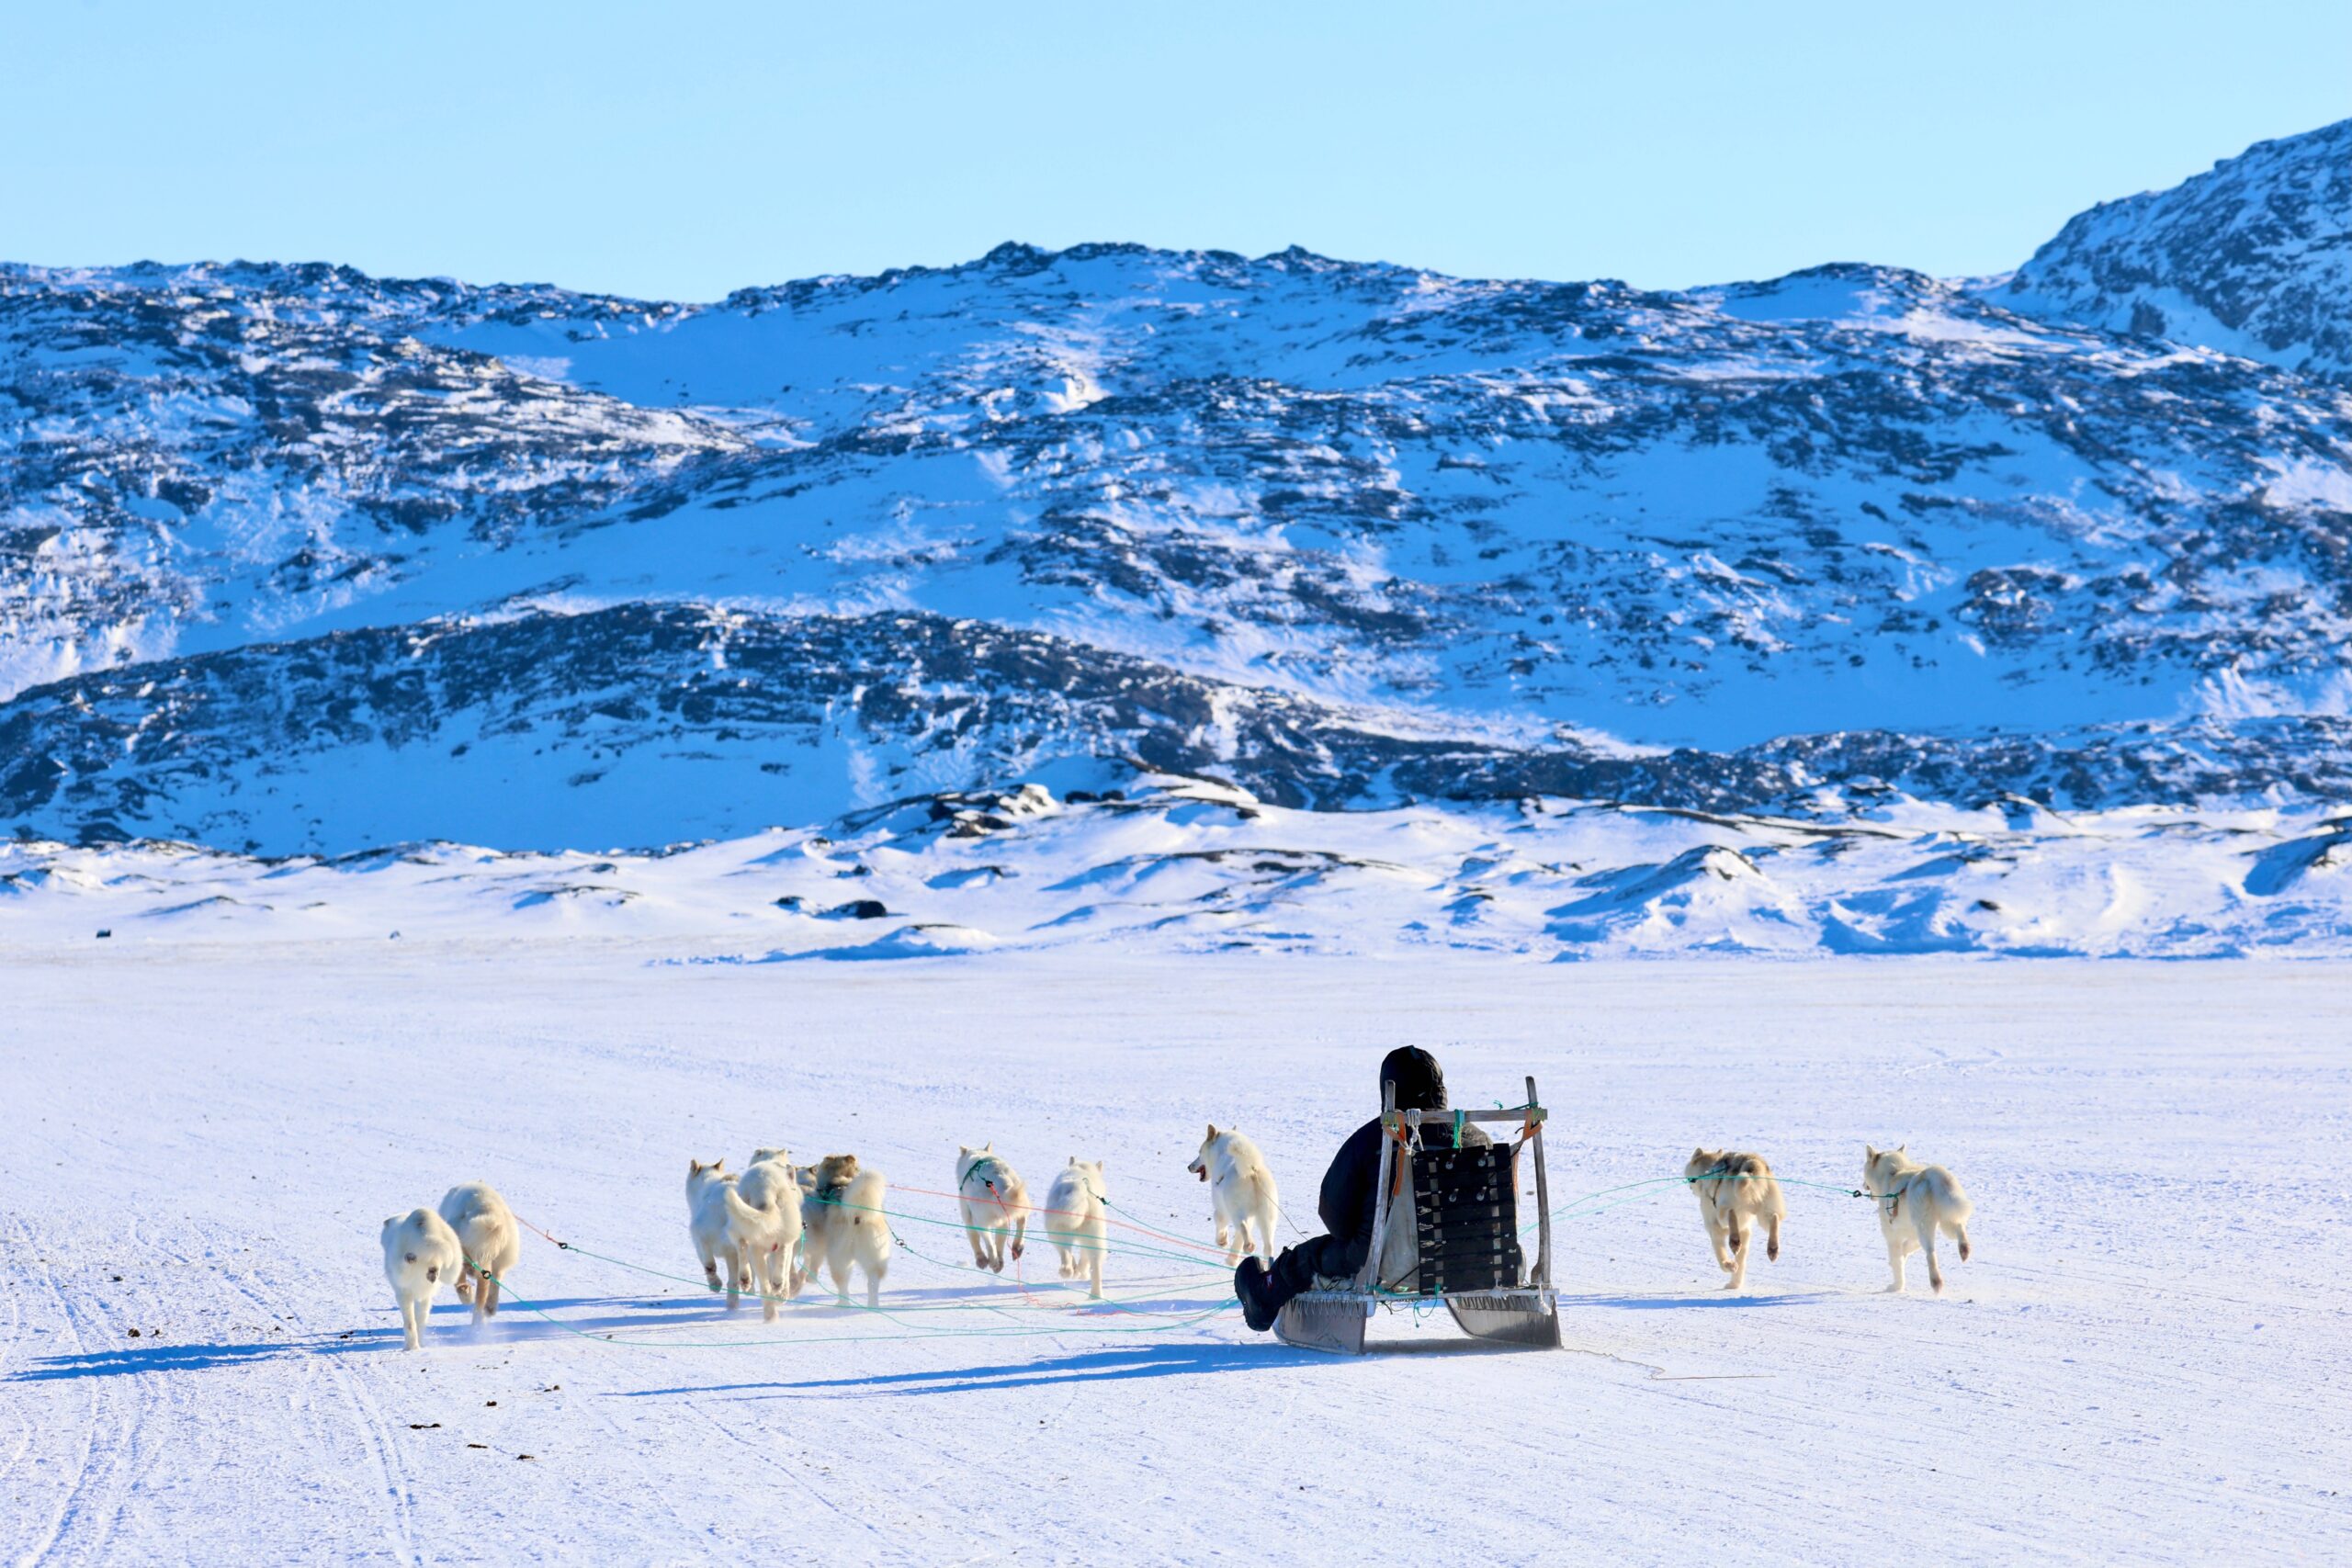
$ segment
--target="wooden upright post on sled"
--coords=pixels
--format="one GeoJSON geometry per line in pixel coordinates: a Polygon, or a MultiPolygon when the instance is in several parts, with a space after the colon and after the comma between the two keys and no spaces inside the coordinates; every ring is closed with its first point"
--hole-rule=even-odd
{"type": "Polygon", "coordinates": [[[1347,1287],[1308,1291],[1287,1302],[1275,1324],[1276,1336],[1290,1345],[1345,1354],[1363,1353],[1366,1324],[1378,1307],[1442,1301],[1463,1329],[1474,1337],[1528,1348],[1558,1348],[1560,1339],[1552,1263],[1552,1238],[1542,1134],[1544,1114],[1531,1075],[1524,1107],[1485,1111],[1400,1111],[1394,1105],[1394,1085],[1384,1085],[1381,1152],[1372,1245],[1363,1269],[1347,1287]],[[1533,1158],[1539,1246],[1532,1264],[1525,1258],[1517,1222],[1518,1161],[1522,1149],[1533,1158]],[[1457,1131],[1469,1123],[1521,1123],[1516,1140],[1482,1146],[1460,1146],[1457,1131]],[[1392,1212],[1392,1200],[1409,1211],[1409,1224],[1392,1212]]]}

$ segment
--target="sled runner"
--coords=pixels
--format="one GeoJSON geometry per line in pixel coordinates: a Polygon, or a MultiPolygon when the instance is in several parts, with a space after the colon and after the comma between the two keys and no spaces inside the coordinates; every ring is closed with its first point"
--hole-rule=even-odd
{"type": "Polygon", "coordinates": [[[1479,1111],[1397,1111],[1392,1085],[1384,1094],[1380,1168],[1371,1252],[1356,1280],[1303,1292],[1285,1303],[1274,1325],[1277,1337],[1292,1346],[1344,1354],[1363,1353],[1367,1322],[1378,1307],[1442,1301],[1467,1335],[1500,1343],[1549,1349],[1561,1344],[1552,1272],[1551,1226],[1542,1140],[1543,1111],[1531,1076],[1524,1107],[1479,1111]],[[1516,1214],[1519,1159],[1523,1149],[1532,1156],[1539,1213],[1537,1253],[1532,1264],[1522,1254],[1516,1214]],[[1476,1122],[1521,1124],[1511,1142],[1464,1146],[1461,1131],[1476,1122]]]}

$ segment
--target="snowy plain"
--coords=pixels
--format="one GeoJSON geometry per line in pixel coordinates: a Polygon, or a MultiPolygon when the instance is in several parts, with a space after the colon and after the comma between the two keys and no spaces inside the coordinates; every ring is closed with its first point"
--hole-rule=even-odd
{"type": "Polygon", "coordinates": [[[2352,1130],[2352,971],[2338,964],[1905,960],[1544,964],[1457,952],[1339,957],[1086,949],[856,964],[679,964],[736,950],[724,937],[567,936],[518,923],[403,941],[0,942],[10,993],[0,1021],[0,1547],[8,1562],[434,1561],[696,1562],[769,1551],[828,1562],[1498,1561],[2324,1562],[2352,1558],[2352,1330],[2339,1255],[2352,1205],[2333,1157],[2352,1130]],[[1208,1121],[1261,1141],[1302,1223],[1330,1147],[1368,1112],[1378,1055],[1404,1041],[1433,1048],[1464,1102],[1513,1101],[1531,1073],[1548,1104],[1566,1353],[1474,1349],[1448,1325],[1387,1316],[1361,1362],[1291,1351],[1243,1330],[1216,1270],[1134,1230],[1111,1273],[1116,1309],[1088,1309],[1033,1251],[1022,1282],[959,1272],[945,1190],[956,1145],[991,1139],[1040,1187],[1069,1154],[1105,1158],[1110,1198],[1139,1224],[1204,1244],[1207,1203],[1182,1169],[1208,1121]],[[853,1148],[901,1188],[886,1317],[804,1300],[770,1326],[683,1283],[529,1240],[507,1313],[478,1333],[445,1295],[424,1351],[404,1355],[375,1238],[379,1221],[474,1177],[497,1182],[526,1219],[607,1258],[690,1276],[681,1188],[685,1162],[782,1141],[805,1156],[853,1148]],[[1976,1259],[1893,1299],[1869,1206],[1842,1196],[1868,1139],[1950,1164],[1976,1201],[1976,1259]],[[1724,1292],[1688,1193],[1668,1185],[1571,1206],[1580,1195],[1674,1173],[1699,1143],[1760,1149],[1792,1185],[1783,1258],[1724,1292]]]}
{"type": "Polygon", "coordinates": [[[1139,775],[1112,800],[1021,789],[920,797],[859,812],[831,824],[641,851],[503,852],[447,841],[400,845],[348,855],[258,858],[163,840],[89,848],[40,840],[0,843],[0,943],[57,945],[450,938],[663,938],[716,943],[682,956],[727,964],[1099,948],[1125,952],[1481,953],[1566,959],[1748,953],[1786,956],[1961,953],[2039,957],[2352,957],[2352,819],[2322,804],[2224,809],[2147,806],[2065,814],[2015,796],[1962,808],[1894,795],[1827,798],[1808,816],[1702,812],[1560,800],[1337,813],[1283,809],[1228,784],[1193,777],[1139,775]]]}

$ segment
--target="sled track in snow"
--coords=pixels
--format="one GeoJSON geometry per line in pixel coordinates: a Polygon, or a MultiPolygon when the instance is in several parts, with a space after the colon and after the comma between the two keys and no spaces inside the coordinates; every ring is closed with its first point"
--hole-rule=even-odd
{"type": "MultiPolygon", "coordinates": [[[[55,1509],[16,1561],[23,1568],[59,1557],[95,1558],[101,1556],[125,1509],[135,1478],[138,1441],[148,1404],[143,1373],[116,1378],[81,1377],[69,1380],[86,1393],[77,1454],[55,1509]]],[[[91,1354],[83,1317],[72,1293],[57,1280],[53,1258],[57,1250],[19,1221],[15,1224],[22,1256],[28,1262],[20,1276],[46,1293],[78,1359],[91,1354]]]]}
{"type": "MultiPolygon", "coordinates": [[[[313,1391],[321,1381],[331,1382],[350,1417],[349,1422],[321,1427],[322,1434],[331,1437],[340,1430],[357,1439],[376,1483],[374,1492],[382,1513],[385,1543],[399,1562],[410,1565],[420,1562],[413,1524],[413,1495],[411,1477],[401,1463],[397,1442],[376,1404],[338,1351],[308,1350],[287,1346],[287,1357],[304,1363],[303,1381],[313,1391]]],[[[277,1317],[272,1303],[291,1306],[282,1296],[267,1295],[252,1282],[250,1273],[223,1269],[220,1277],[262,1317],[277,1317]]],[[[316,1400],[306,1400],[303,1408],[315,1414],[316,1400]]],[[[314,1335],[319,1332],[298,1321],[295,1326],[314,1335]]]]}

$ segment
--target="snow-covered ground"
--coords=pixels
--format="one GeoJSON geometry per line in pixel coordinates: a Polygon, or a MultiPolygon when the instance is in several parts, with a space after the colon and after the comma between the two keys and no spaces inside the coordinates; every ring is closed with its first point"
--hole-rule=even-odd
{"type": "Polygon", "coordinates": [[[2337,964],[1888,962],[1541,965],[1462,953],[1170,957],[1102,947],[871,964],[661,963],[715,939],[570,937],[512,923],[401,942],[30,942],[8,929],[0,1035],[0,1544],[8,1561],[701,1561],[774,1554],[820,1562],[1468,1561],[2337,1562],[2352,1558],[2352,1329],[2339,1258],[2352,1213],[2337,1156],[2352,1128],[2352,972],[2337,964]],[[1255,1134],[1304,1219],[1330,1146],[1369,1111],[1378,1055],[1408,1040],[1438,1052],[1463,1101],[1513,1100],[1531,1072],[1549,1102],[1555,1201],[1678,1171],[1694,1144],[1758,1148],[1787,1179],[1848,1183],[1868,1138],[1951,1164],[1976,1200],[1976,1254],[1942,1297],[1890,1298],[1869,1207],[1822,1187],[1792,1187],[1784,1256],[1726,1295],[1686,1192],[1589,1202],[1559,1224],[1566,1354],[1487,1352],[1405,1315],[1376,1325],[1390,1353],[1349,1362],[1290,1351],[1243,1331],[1216,1272],[1130,1229],[1105,1310],[1088,1310],[1030,1257],[1023,1284],[957,1272],[945,1200],[904,1190],[885,1316],[803,1302],[769,1326],[684,1284],[533,1241],[513,1277],[521,1302],[479,1335],[445,1297],[425,1351],[403,1355],[375,1239],[379,1221],[476,1176],[497,1182],[526,1218],[609,1258],[692,1275],[680,1188],[688,1156],[853,1148],[906,1188],[946,1189],[956,1144],[991,1138],[1039,1186],[1069,1154],[1105,1157],[1110,1195],[1137,1223],[1204,1242],[1205,1200],[1182,1169],[1207,1121],[1255,1134]]]}
{"type": "Polygon", "coordinates": [[[167,842],[93,848],[0,842],[0,944],[126,943],[578,936],[668,939],[673,956],[718,962],[912,956],[1088,946],[1170,953],[1249,948],[1329,954],[1452,950],[1562,958],[1738,953],[1804,955],[1951,953],[2041,956],[2352,956],[2352,819],[2317,807],[2228,810],[2141,807],[2065,815],[2015,797],[1965,809],[1893,795],[1828,800],[1810,817],[1710,813],[1561,801],[1333,813],[1285,809],[1207,780],[1146,775],[1112,801],[1023,790],[916,799],[829,824],[645,852],[509,852],[439,842],[329,858],[259,859],[167,842]]]}

